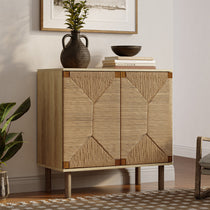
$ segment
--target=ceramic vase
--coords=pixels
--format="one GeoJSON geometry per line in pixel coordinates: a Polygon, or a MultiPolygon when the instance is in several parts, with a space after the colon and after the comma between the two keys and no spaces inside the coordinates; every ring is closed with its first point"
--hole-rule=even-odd
{"type": "Polygon", "coordinates": [[[80,32],[78,31],[72,31],[71,34],[67,34],[63,37],[62,41],[63,49],[60,56],[61,62],[64,68],[87,68],[90,61],[90,54],[88,48],[88,38],[84,35],[80,35],[80,32]],[[65,42],[67,37],[71,38],[70,39],[67,44],[65,42]],[[84,38],[85,39],[85,43],[84,45],[80,38],[84,38]]]}

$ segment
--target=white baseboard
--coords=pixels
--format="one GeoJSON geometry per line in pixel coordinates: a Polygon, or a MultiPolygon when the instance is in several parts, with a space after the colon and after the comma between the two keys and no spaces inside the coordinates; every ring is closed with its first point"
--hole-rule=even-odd
{"type": "MultiPolygon", "coordinates": [[[[128,169],[121,169],[96,171],[80,172],[76,172],[72,173],[72,188],[79,188],[99,186],[115,185],[128,184],[134,184],[135,176],[135,171],[133,167],[128,169]]],[[[10,188],[11,193],[27,192],[40,191],[44,191],[45,182],[43,174],[42,176],[21,177],[13,178],[9,178],[10,188]]],[[[158,166],[151,166],[149,167],[141,167],[141,183],[153,182],[157,182],[158,178],[158,166]]],[[[64,189],[64,173],[52,173],[52,189],[64,189]]],[[[165,166],[165,181],[174,181],[175,177],[174,169],[173,165],[165,166]]]]}
{"type": "MultiPolygon", "coordinates": [[[[195,160],[196,156],[196,147],[192,147],[179,145],[173,145],[173,154],[177,156],[187,157],[190,158],[194,158],[195,160]]],[[[203,146],[202,150],[202,154],[205,155],[210,153],[210,146],[209,148],[210,144],[208,142],[207,145],[203,146]]],[[[206,142],[202,143],[205,144],[205,143],[206,142]]]]}
{"type": "Polygon", "coordinates": [[[191,158],[195,158],[196,154],[196,149],[193,147],[184,146],[178,145],[173,145],[173,154],[177,156],[179,156],[191,158]]]}

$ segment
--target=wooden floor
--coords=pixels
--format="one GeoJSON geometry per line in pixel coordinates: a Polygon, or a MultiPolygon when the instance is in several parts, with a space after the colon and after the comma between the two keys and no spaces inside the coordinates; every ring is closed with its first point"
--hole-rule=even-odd
{"type": "MultiPolygon", "coordinates": [[[[178,189],[182,188],[189,189],[194,189],[195,159],[185,158],[176,156],[174,157],[175,177],[175,182],[165,182],[165,189],[178,189]]],[[[140,186],[130,185],[99,187],[80,189],[72,189],[72,197],[92,195],[101,195],[111,193],[129,192],[140,191],[153,190],[157,190],[158,186],[157,183],[144,183],[140,186]]],[[[55,191],[50,194],[43,192],[24,193],[12,194],[6,199],[0,202],[16,202],[23,201],[25,202],[33,200],[37,200],[57,198],[65,198],[64,191],[55,191]]],[[[210,187],[210,176],[202,176],[202,187],[210,187]]]]}

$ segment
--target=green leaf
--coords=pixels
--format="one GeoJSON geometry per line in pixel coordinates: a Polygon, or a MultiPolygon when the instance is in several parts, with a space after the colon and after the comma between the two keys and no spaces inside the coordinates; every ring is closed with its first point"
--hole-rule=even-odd
{"type": "Polygon", "coordinates": [[[3,150],[7,151],[8,150],[15,145],[20,143],[24,143],[20,141],[14,141],[12,142],[11,142],[5,145],[5,149],[3,150]]]}
{"type": "Polygon", "coordinates": [[[3,103],[1,104],[0,105],[0,123],[2,123],[8,114],[11,109],[16,103],[3,103]]]}
{"type": "Polygon", "coordinates": [[[4,131],[3,133],[1,128],[0,127],[0,159],[2,155],[3,155],[5,146],[5,142],[6,132],[4,131]]]}
{"type": "Polygon", "coordinates": [[[63,1],[63,8],[65,9],[66,15],[69,18],[66,21],[66,25],[68,25],[68,28],[70,28],[74,30],[77,30],[83,27],[84,23],[85,25],[84,21],[87,17],[87,12],[89,9],[86,4],[87,2],[86,0],[84,1],[80,1],[75,3],[75,0],[73,0],[65,1],[67,0],[63,1]],[[67,24],[68,22],[70,24],[67,24]]]}
{"type": "Polygon", "coordinates": [[[0,128],[0,139],[2,134],[3,135],[4,132],[2,132],[2,128],[0,128]]]}
{"type": "Polygon", "coordinates": [[[2,128],[1,132],[7,131],[6,130],[7,128],[11,122],[17,115],[17,114],[13,115],[5,122],[5,123],[2,128]]]}
{"type": "Polygon", "coordinates": [[[10,148],[8,150],[4,156],[1,160],[3,162],[5,162],[12,158],[20,149],[22,147],[23,143],[22,133],[19,133],[19,134],[15,139],[13,142],[17,142],[18,143],[14,145],[10,148]]]}
{"type": "Polygon", "coordinates": [[[0,158],[1,158],[5,150],[5,142],[2,138],[0,141],[0,158]]]}
{"type": "Polygon", "coordinates": [[[15,115],[17,116],[11,120],[14,121],[18,119],[28,111],[31,105],[30,97],[28,97],[18,108],[13,114],[12,116],[15,115]]]}
{"type": "Polygon", "coordinates": [[[7,143],[16,136],[17,136],[18,133],[9,133],[6,135],[5,142],[6,143],[7,143]]]}

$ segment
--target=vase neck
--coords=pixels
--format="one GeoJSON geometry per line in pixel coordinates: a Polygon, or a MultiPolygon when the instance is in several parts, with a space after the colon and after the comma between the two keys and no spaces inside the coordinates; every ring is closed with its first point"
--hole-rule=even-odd
{"type": "Polygon", "coordinates": [[[79,39],[80,37],[80,32],[78,31],[71,31],[71,33],[72,37],[71,35],[72,39],[79,39]]]}

